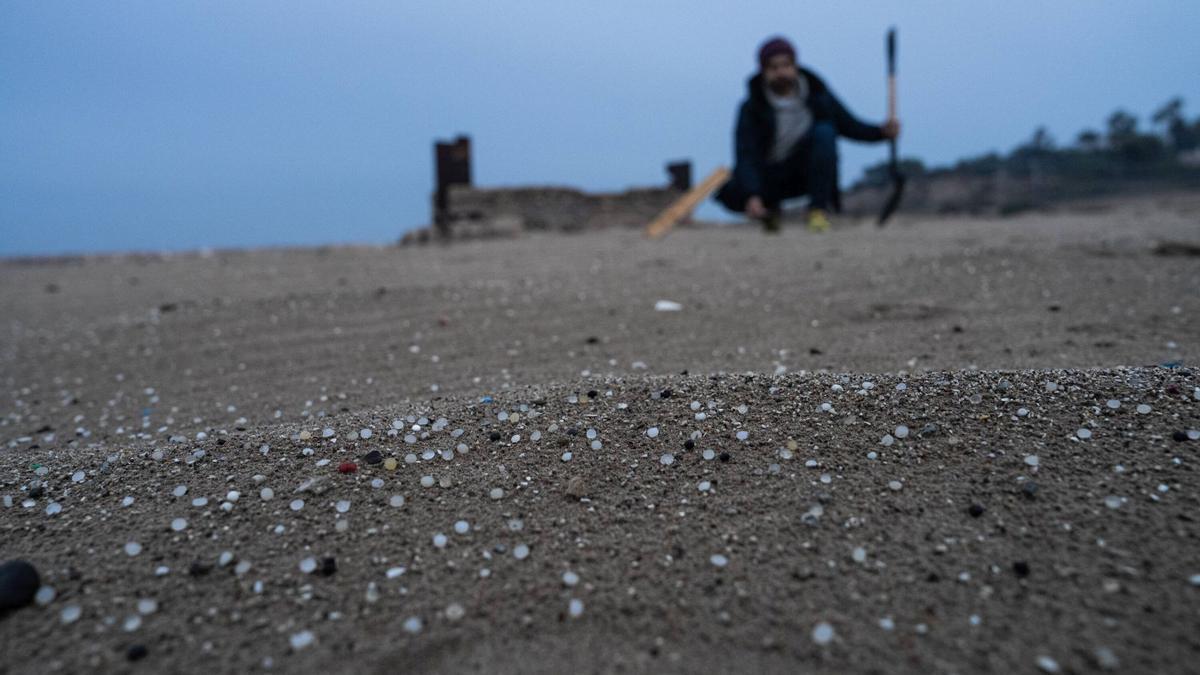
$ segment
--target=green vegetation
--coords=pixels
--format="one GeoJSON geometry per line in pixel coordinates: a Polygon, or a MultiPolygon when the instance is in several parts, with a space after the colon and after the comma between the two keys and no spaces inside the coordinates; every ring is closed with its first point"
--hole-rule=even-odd
{"type": "MultiPolygon", "coordinates": [[[[1150,129],[1141,132],[1137,117],[1121,109],[1108,116],[1104,132],[1088,129],[1079,132],[1073,144],[1059,147],[1044,127],[1038,128],[1030,139],[1020,144],[1007,154],[990,153],[961,160],[950,167],[927,168],[919,158],[902,159],[901,171],[912,178],[963,177],[1003,177],[1015,179],[1032,179],[1053,178],[1061,182],[1074,183],[1093,181],[1109,184],[1113,182],[1164,183],[1193,179],[1200,174],[1200,115],[1190,121],[1184,115],[1182,98],[1175,97],[1152,114],[1150,129]]],[[[867,168],[852,189],[888,185],[888,166],[885,162],[867,168]]]]}

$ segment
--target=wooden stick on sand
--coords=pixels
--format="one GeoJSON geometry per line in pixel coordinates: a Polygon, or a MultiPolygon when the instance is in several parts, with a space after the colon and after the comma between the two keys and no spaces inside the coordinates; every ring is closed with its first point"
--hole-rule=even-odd
{"type": "Polygon", "coordinates": [[[663,236],[675,225],[692,211],[706,198],[729,179],[730,175],[729,169],[725,167],[719,167],[700,183],[669,206],[650,223],[646,226],[645,235],[652,239],[657,239],[663,236]]]}

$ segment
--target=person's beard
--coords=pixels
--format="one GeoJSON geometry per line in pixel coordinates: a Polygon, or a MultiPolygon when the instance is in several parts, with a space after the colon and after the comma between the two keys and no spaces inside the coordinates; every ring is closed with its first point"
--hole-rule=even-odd
{"type": "Polygon", "coordinates": [[[784,76],[777,78],[768,80],[767,85],[771,92],[778,96],[786,96],[794,92],[797,84],[794,78],[784,76]]]}

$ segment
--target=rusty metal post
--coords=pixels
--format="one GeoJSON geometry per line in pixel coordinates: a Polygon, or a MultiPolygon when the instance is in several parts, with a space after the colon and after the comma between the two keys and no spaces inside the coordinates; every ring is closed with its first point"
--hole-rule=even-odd
{"type": "Polygon", "coordinates": [[[452,185],[471,185],[471,142],[469,136],[459,134],[453,142],[435,141],[435,157],[436,189],[434,194],[433,219],[437,233],[444,238],[449,237],[450,215],[448,200],[448,188],[452,185]]]}
{"type": "Polygon", "coordinates": [[[691,161],[684,160],[666,164],[666,170],[670,177],[670,187],[675,190],[682,192],[686,192],[691,189],[692,185],[691,178],[691,161]]]}

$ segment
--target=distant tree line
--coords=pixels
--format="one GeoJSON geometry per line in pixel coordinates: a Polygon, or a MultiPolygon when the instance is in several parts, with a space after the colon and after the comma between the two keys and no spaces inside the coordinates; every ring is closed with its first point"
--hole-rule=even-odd
{"type": "MultiPolygon", "coordinates": [[[[1081,130],[1071,145],[1059,146],[1044,127],[1037,128],[1031,138],[1017,146],[1009,154],[991,153],[960,160],[951,167],[926,167],[920,159],[908,158],[901,160],[901,170],[910,177],[949,175],[991,176],[1002,174],[1016,178],[1054,176],[1066,179],[1142,179],[1171,178],[1185,174],[1194,174],[1200,166],[1200,116],[1189,121],[1184,115],[1182,98],[1176,97],[1164,104],[1152,116],[1149,130],[1140,131],[1138,117],[1126,111],[1118,110],[1109,115],[1103,132],[1090,129],[1081,130]]],[[[884,185],[889,182],[888,164],[884,162],[867,168],[854,188],[884,185]]]]}

